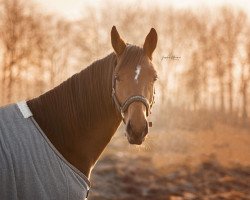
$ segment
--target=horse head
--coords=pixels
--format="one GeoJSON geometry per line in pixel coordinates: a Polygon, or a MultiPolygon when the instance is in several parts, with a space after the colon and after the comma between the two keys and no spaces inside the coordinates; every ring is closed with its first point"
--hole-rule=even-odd
{"type": "Polygon", "coordinates": [[[157,74],[153,63],[152,62],[152,56],[157,44],[157,32],[152,28],[146,38],[143,47],[126,44],[120,36],[115,26],[113,27],[111,33],[111,39],[112,45],[117,57],[116,68],[115,66],[112,83],[112,95],[117,108],[121,115],[126,126],[126,136],[130,144],[135,144],[140,145],[144,141],[148,131],[148,123],[147,118],[150,112],[150,110],[154,102],[154,84],[157,78],[157,74]]]}

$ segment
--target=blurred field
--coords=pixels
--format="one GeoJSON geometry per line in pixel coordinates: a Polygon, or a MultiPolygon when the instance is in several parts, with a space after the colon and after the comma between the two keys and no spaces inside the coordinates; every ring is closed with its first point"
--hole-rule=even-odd
{"type": "Polygon", "coordinates": [[[208,199],[212,199],[216,200],[220,199],[237,200],[250,199],[250,134],[248,130],[240,130],[224,125],[218,125],[211,130],[195,131],[180,131],[182,130],[151,132],[143,147],[136,147],[129,145],[122,133],[117,133],[93,171],[91,180],[92,184],[92,189],[90,195],[90,200],[129,200],[152,199],[157,200],[208,199]]]}

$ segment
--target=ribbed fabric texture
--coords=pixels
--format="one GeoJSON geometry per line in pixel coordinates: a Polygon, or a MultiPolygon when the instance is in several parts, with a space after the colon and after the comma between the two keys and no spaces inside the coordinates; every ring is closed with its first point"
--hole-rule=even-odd
{"type": "Polygon", "coordinates": [[[27,106],[26,102],[22,102],[22,103],[10,105],[2,108],[0,108],[0,199],[5,200],[81,200],[85,199],[89,188],[89,183],[86,177],[78,171],[64,159],[60,153],[55,150],[35,121],[30,111],[27,106]]]}

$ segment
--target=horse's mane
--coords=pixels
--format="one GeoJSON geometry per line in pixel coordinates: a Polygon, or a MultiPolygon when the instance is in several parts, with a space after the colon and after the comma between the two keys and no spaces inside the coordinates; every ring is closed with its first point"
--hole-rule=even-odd
{"type": "Polygon", "coordinates": [[[77,90],[73,93],[76,94],[77,101],[79,101],[80,106],[81,110],[78,110],[79,119],[80,118],[85,120],[81,122],[84,127],[91,127],[92,125],[105,117],[107,118],[110,117],[111,113],[117,112],[113,104],[112,95],[111,97],[112,91],[112,79],[113,71],[115,67],[116,63],[116,56],[114,52],[102,59],[98,60],[94,62],[89,66],[77,74],[72,77],[72,84],[68,84],[73,90],[77,90]]]}

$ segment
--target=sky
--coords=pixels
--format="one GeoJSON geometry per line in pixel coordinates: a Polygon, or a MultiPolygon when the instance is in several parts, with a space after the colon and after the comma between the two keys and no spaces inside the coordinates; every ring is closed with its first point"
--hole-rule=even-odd
{"type": "MultiPolygon", "coordinates": [[[[84,7],[91,5],[97,6],[105,3],[105,0],[52,0],[35,0],[33,1],[37,2],[45,9],[52,12],[55,12],[66,17],[70,19],[76,19],[80,17],[81,16],[81,12],[84,12],[84,7]]],[[[214,7],[226,4],[229,4],[235,7],[239,7],[243,9],[247,12],[249,13],[250,11],[250,0],[126,0],[126,2],[130,4],[136,1],[143,1],[143,3],[150,5],[157,4],[166,5],[170,5],[179,8],[197,8],[197,9],[203,6],[210,7],[214,7]]],[[[113,2],[115,2],[120,3],[125,1],[122,0],[117,0],[113,2]]]]}

